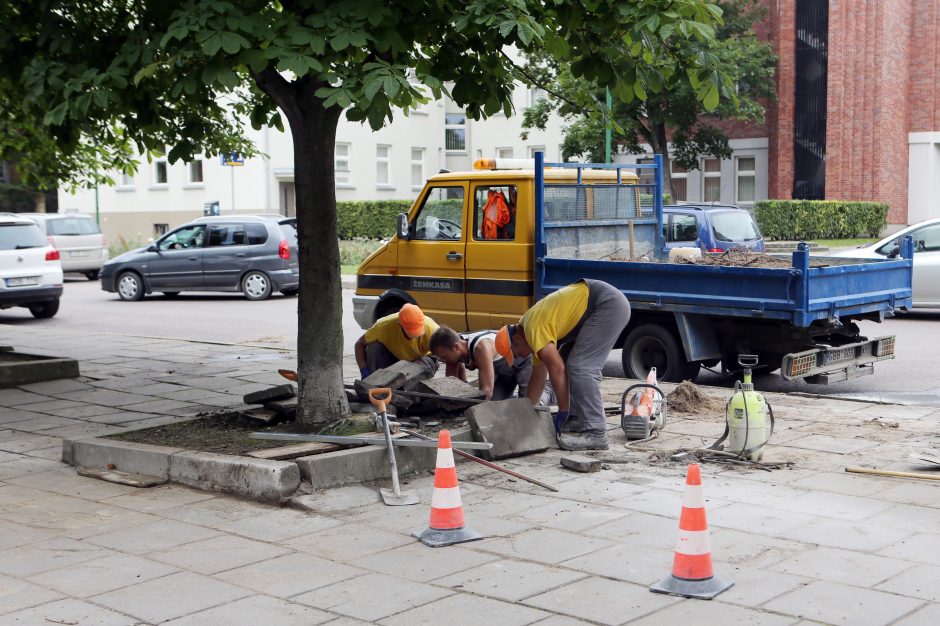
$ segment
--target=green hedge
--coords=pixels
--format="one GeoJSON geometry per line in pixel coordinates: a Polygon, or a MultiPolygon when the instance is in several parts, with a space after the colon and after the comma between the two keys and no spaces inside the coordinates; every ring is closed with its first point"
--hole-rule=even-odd
{"type": "Polygon", "coordinates": [[[853,238],[862,236],[877,237],[887,223],[888,205],[883,203],[830,200],[815,201],[811,200],[766,200],[755,203],[755,216],[764,238],[779,240],[792,240],[853,238]]]}
{"type": "MultiPolygon", "coordinates": [[[[373,239],[388,238],[396,233],[396,217],[399,213],[408,212],[413,202],[409,200],[389,200],[387,201],[349,201],[337,202],[337,225],[339,238],[347,240],[359,238],[373,239]]],[[[441,206],[435,212],[435,216],[462,223],[461,214],[462,206],[460,200],[444,200],[436,202],[441,206]]]]}

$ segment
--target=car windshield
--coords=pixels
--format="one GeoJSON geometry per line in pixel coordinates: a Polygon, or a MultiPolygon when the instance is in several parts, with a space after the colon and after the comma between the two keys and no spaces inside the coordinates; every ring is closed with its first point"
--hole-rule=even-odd
{"type": "Polygon", "coordinates": [[[750,241],[760,239],[761,235],[756,224],[750,214],[745,211],[734,211],[715,212],[711,214],[711,222],[714,235],[717,240],[727,242],[750,241]]]}
{"type": "Polygon", "coordinates": [[[70,236],[100,234],[101,232],[98,226],[92,219],[86,218],[57,218],[46,221],[47,234],[55,236],[70,236]]]}
{"type": "Polygon", "coordinates": [[[0,250],[12,250],[41,247],[50,245],[36,224],[7,224],[0,226],[0,250]]]}

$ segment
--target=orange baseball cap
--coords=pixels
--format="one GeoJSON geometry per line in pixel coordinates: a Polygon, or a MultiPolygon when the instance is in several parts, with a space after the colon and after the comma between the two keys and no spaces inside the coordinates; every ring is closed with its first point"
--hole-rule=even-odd
{"type": "Polygon", "coordinates": [[[513,362],[513,354],[511,344],[514,327],[511,325],[506,325],[498,330],[494,341],[496,350],[505,360],[507,364],[511,366],[513,362]]]}
{"type": "Polygon", "coordinates": [[[422,336],[425,332],[425,316],[422,310],[416,305],[408,303],[399,310],[398,319],[400,325],[408,337],[413,339],[422,336]]]}

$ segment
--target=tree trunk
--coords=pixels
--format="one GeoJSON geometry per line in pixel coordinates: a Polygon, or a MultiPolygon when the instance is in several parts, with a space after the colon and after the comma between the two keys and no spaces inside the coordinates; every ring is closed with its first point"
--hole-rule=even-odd
{"type": "Polygon", "coordinates": [[[665,124],[652,122],[649,137],[653,151],[662,156],[662,166],[663,192],[664,196],[668,193],[671,203],[675,203],[675,199],[673,195],[672,187],[670,158],[665,124]]]}
{"type": "Polygon", "coordinates": [[[298,299],[298,369],[300,386],[296,421],[316,430],[350,414],[343,385],[343,313],[334,175],[334,148],[336,129],[341,109],[334,107],[325,110],[311,87],[298,93],[299,111],[288,117],[293,137],[295,194],[299,244],[300,288],[298,299]]]}

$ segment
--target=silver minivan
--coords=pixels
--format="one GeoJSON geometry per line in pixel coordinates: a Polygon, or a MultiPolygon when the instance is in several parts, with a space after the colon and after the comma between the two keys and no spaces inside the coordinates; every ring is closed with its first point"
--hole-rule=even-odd
{"type": "Polygon", "coordinates": [[[55,213],[23,213],[22,215],[37,222],[47,237],[50,244],[59,252],[63,271],[83,273],[89,280],[97,280],[102,266],[109,258],[107,239],[92,216],[70,213],[63,214],[55,213]]]}
{"type": "Polygon", "coordinates": [[[174,297],[184,291],[241,291],[248,300],[265,300],[275,291],[295,296],[299,289],[299,265],[297,251],[297,238],[294,219],[277,215],[248,216],[238,215],[200,218],[176,228],[147,246],[122,254],[107,262],[102,268],[100,277],[103,290],[117,293],[122,300],[141,300],[146,293],[161,292],[168,297],[174,297]]]}

